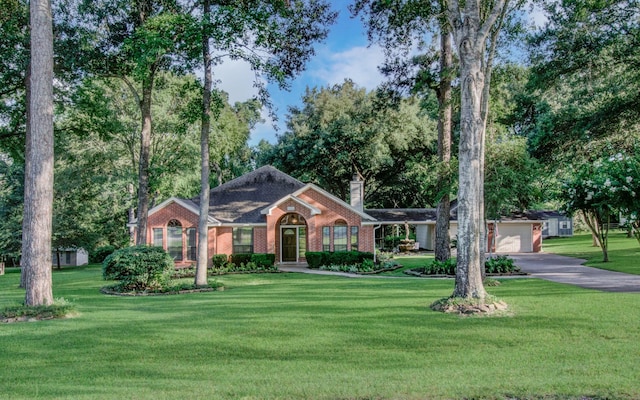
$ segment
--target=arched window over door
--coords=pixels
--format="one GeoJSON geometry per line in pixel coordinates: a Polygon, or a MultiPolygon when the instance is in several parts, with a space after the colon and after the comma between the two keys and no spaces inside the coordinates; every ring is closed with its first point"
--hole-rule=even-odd
{"type": "Polygon", "coordinates": [[[168,222],[167,228],[167,249],[170,256],[176,261],[183,261],[183,245],[182,224],[177,220],[173,219],[168,222]]]}

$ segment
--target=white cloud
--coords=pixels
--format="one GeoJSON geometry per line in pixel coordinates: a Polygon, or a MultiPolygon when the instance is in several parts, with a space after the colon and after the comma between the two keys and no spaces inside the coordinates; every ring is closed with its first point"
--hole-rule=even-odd
{"type": "Polygon", "coordinates": [[[363,46],[359,46],[337,53],[324,54],[324,59],[318,63],[322,65],[309,72],[313,75],[325,82],[329,85],[340,84],[347,78],[353,80],[356,84],[369,90],[373,90],[384,80],[384,76],[378,71],[378,66],[382,64],[384,60],[383,50],[377,46],[367,47],[363,46]]]}
{"type": "Polygon", "coordinates": [[[530,9],[528,13],[528,19],[532,22],[535,27],[539,28],[544,26],[548,20],[545,12],[540,7],[537,3],[532,3],[534,4],[530,4],[530,9]]]}
{"type": "Polygon", "coordinates": [[[257,96],[258,91],[254,83],[256,78],[254,73],[251,69],[250,64],[245,61],[239,60],[225,60],[223,63],[214,67],[214,80],[220,81],[216,83],[217,87],[229,93],[229,100],[231,104],[238,102],[242,102],[257,96]]]}

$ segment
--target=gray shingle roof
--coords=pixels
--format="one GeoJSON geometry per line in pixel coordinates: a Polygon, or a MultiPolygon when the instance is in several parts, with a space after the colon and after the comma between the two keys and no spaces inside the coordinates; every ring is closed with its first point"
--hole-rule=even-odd
{"type": "MultiPolygon", "coordinates": [[[[295,192],[305,186],[305,184],[271,166],[264,166],[215,188],[210,191],[210,201],[209,214],[217,220],[223,223],[244,224],[257,224],[266,222],[265,216],[261,214],[261,210],[288,195],[295,192]]],[[[191,199],[196,205],[200,205],[199,196],[191,199]]]]}
{"type": "Polygon", "coordinates": [[[420,208],[422,209],[415,208],[417,209],[364,209],[365,213],[371,216],[381,222],[391,222],[404,223],[404,221],[412,222],[429,221],[435,221],[436,217],[436,210],[434,209],[420,208]]]}

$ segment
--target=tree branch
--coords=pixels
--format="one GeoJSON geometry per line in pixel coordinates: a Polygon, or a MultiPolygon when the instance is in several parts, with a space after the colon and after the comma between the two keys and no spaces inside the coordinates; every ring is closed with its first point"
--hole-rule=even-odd
{"type": "Polygon", "coordinates": [[[503,16],[508,4],[509,0],[497,0],[487,18],[482,24],[479,30],[476,42],[476,46],[485,46],[485,41],[494,25],[499,17],[503,16]]]}

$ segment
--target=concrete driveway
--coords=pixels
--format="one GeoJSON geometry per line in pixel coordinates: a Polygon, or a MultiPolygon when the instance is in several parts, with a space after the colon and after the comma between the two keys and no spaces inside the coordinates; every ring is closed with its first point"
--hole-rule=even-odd
{"type": "Polygon", "coordinates": [[[634,275],[588,267],[582,265],[586,260],[545,253],[521,253],[508,255],[523,272],[529,273],[534,277],[560,283],[570,284],[586,288],[610,292],[640,292],[640,275],[634,275]]]}

